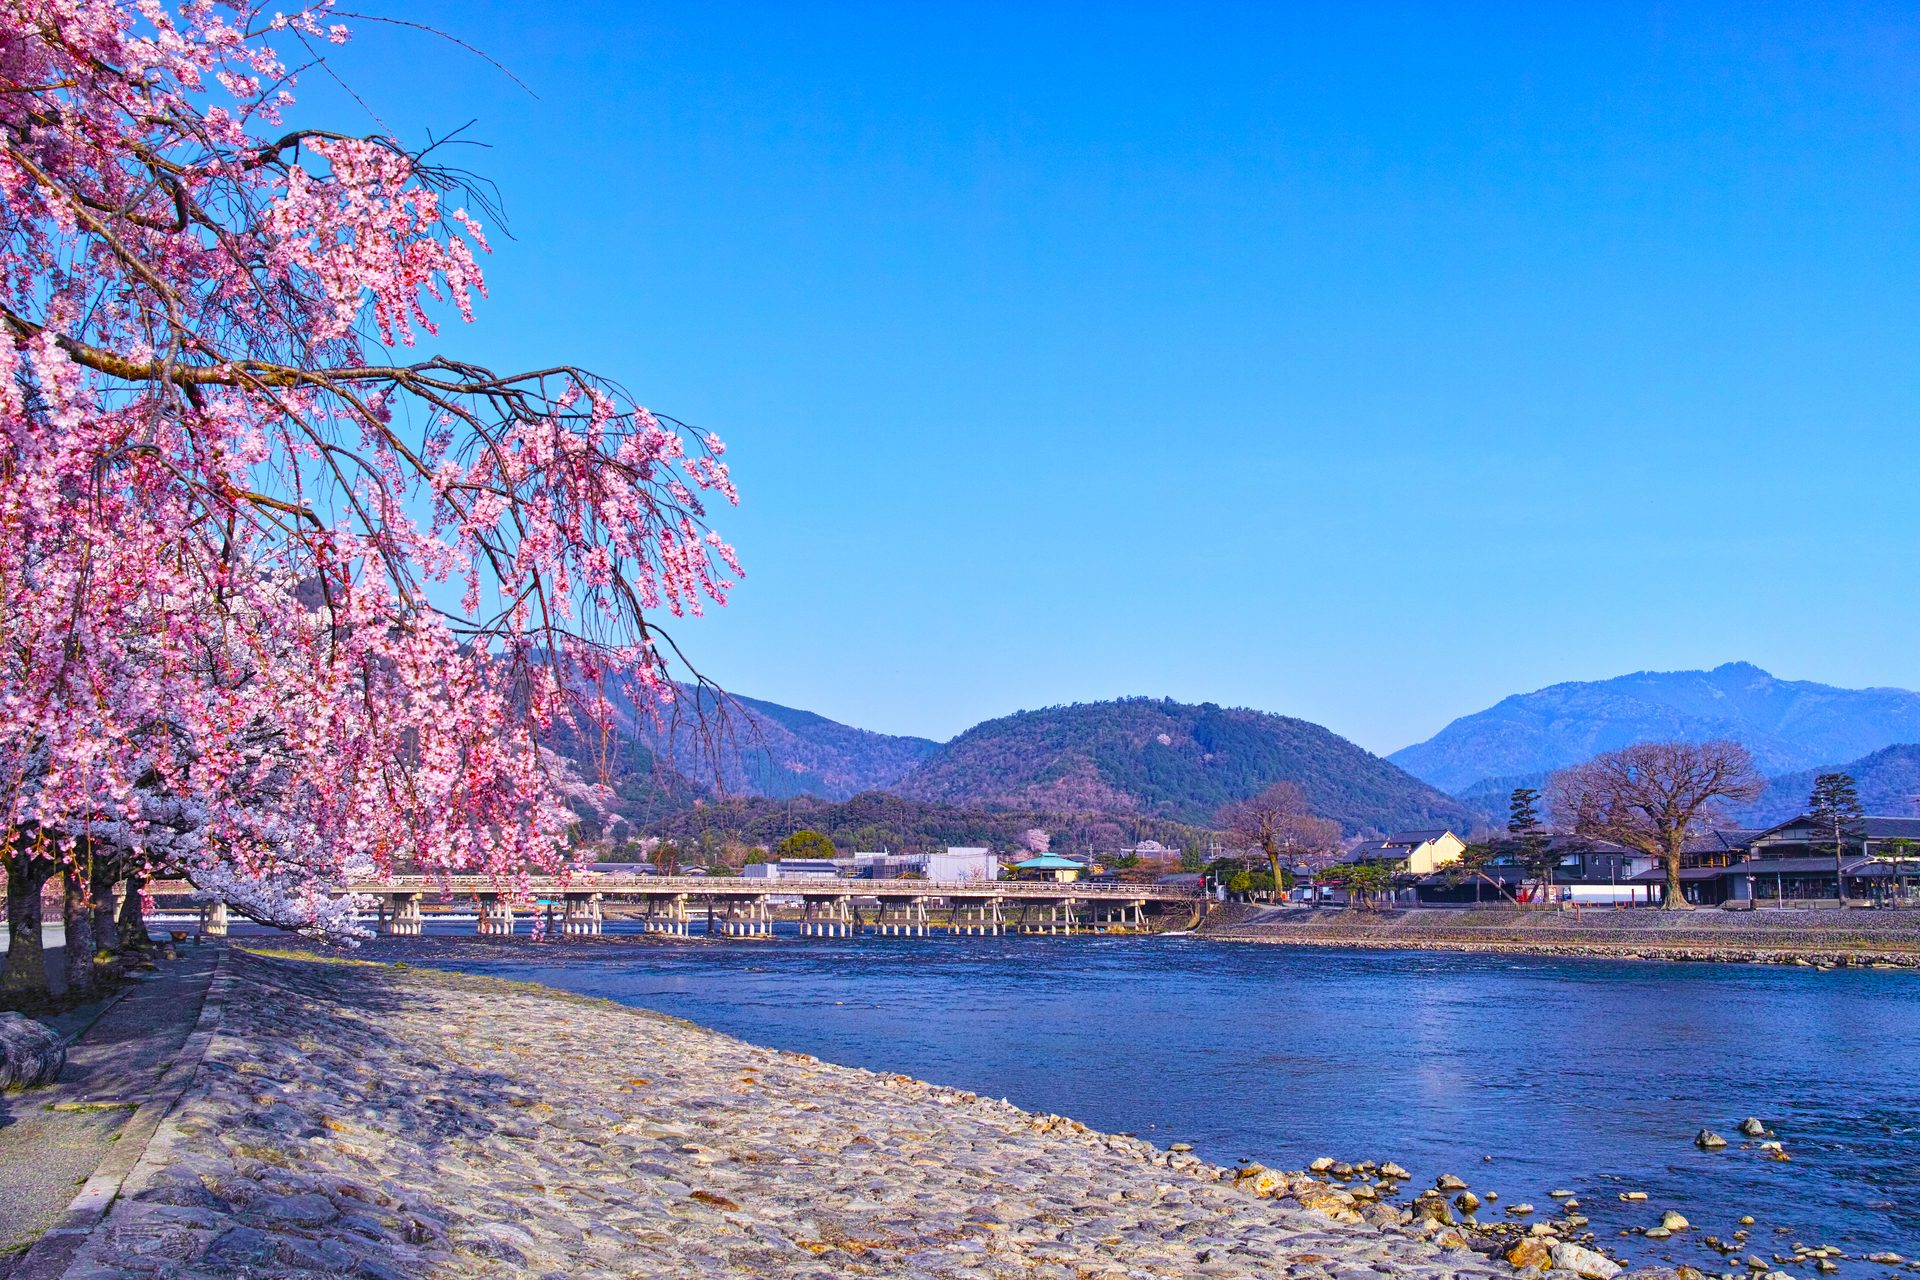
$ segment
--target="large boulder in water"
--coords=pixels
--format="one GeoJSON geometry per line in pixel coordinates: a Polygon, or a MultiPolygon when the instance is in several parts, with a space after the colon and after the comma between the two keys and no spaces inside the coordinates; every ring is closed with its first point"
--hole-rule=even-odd
{"type": "Polygon", "coordinates": [[[65,1045],[58,1035],[42,1024],[17,1013],[0,1012],[0,1091],[49,1083],[56,1077],[64,1065],[66,1054],[65,1045]]]}

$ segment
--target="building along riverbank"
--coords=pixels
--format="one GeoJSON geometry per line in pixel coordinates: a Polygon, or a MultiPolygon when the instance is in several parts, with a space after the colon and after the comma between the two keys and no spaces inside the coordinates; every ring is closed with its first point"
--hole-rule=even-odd
{"type": "MultiPolygon", "coordinates": [[[[534,1277],[935,1275],[978,1278],[1255,1276],[1460,1278],[1514,1275],[1505,1259],[1474,1251],[1461,1229],[1390,1205],[1367,1180],[1341,1191],[1307,1175],[1215,1167],[1190,1154],[958,1091],[753,1045],[668,1017],[525,984],[393,966],[235,953],[214,989],[219,1021],[196,1076],[68,1274],[89,1279],[204,1275],[534,1277]]],[[[1594,1276],[1615,1268],[1567,1238],[1558,1260],[1594,1276]]]]}
{"type": "Polygon", "coordinates": [[[1477,908],[1396,908],[1374,911],[1298,906],[1263,908],[1227,903],[1210,915],[1199,932],[1217,940],[1318,947],[1403,949],[1623,959],[1920,968],[1920,911],[1767,908],[1755,911],[1590,908],[1578,911],[1504,906],[1477,908]]]}

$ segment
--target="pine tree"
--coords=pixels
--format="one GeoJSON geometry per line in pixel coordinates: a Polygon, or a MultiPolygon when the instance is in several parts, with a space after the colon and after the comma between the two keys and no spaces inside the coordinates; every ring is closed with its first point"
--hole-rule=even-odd
{"type": "Polygon", "coordinates": [[[1554,865],[1557,859],[1551,849],[1552,837],[1540,824],[1537,808],[1540,793],[1536,788],[1515,788],[1511,794],[1506,849],[1525,870],[1539,877],[1543,884],[1545,899],[1552,902],[1554,865]]]}
{"type": "Polygon", "coordinates": [[[1846,899],[1844,869],[1844,858],[1848,839],[1864,839],[1864,812],[1855,781],[1849,774],[1836,772],[1818,775],[1808,801],[1808,817],[1817,838],[1810,842],[1812,848],[1831,851],[1835,861],[1837,898],[1844,904],[1846,899]]]}

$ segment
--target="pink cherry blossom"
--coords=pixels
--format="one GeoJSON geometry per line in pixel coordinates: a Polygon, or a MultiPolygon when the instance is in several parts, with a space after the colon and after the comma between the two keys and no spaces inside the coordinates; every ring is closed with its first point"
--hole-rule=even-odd
{"type": "Polygon", "coordinates": [[[150,873],[181,872],[256,918],[335,938],[351,933],[351,909],[329,892],[350,875],[395,867],[486,872],[510,884],[565,863],[568,798],[591,788],[538,745],[557,722],[605,719],[604,680],[643,704],[671,697],[660,621],[724,602],[741,570],[732,548],[706,525],[706,500],[737,501],[719,440],[631,403],[613,383],[567,365],[508,375],[416,348],[483,298],[484,229],[456,178],[393,139],[281,128],[294,80],[290,67],[347,35],[321,2],[288,14],[203,0],[16,0],[0,33],[0,820],[11,865],[111,855],[150,873]]]}

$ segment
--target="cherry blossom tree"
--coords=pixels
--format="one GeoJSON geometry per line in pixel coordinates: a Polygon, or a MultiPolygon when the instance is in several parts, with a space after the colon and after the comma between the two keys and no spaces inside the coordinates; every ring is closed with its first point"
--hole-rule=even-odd
{"type": "Polygon", "coordinates": [[[643,706],[671,699],[673,643],[658,623],[724,601],[740,566],[706,521],[706,502],[737,500],[718,440],[640,407],[613,381],[564,364],[512,374],[417,349],[483,297],[484,203],[433,147],[283,124],[297,76],[348,35],[321,4],[289,13],[206,0],[15,0],[0,31],[0,833],[9,881],[9,988],[38,983],[38,886],[58,868],[72,872],[69,916],[86,913],[101,877],[177,871],[258,919],[334,939],[351,933],[351,906],[329,893],[344,876],[394,867],[477,870],[509,880],[560,865],[568,812],[540,738],[559,722],[606,726],[610,681],[643,706]]]}

